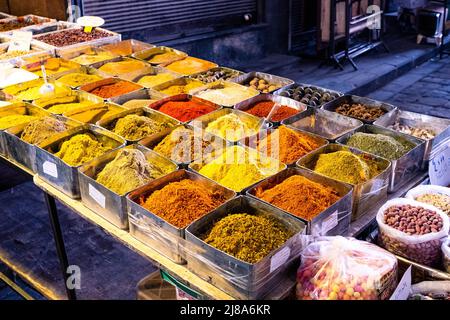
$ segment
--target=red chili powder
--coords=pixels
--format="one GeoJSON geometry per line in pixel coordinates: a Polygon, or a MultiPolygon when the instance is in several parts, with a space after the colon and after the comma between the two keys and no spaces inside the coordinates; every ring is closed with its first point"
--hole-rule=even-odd
{"type": "Polygon", "coordinates": [[[108,98],[117,96],[133,91],[137,90],[141,88],[141,86],[135,85],[135,84],[123,81],[120,81],[114,84],[104,85],[96,88],[89,92],[103,98],[108,98]]]}
{"type": "MultiPolygon", "coordinates": [[[[264,117],[268,116],[271,110],[275,103],[269,100],[267,101],[261,101],[253,105],[250,109],[246,110],[247,113],[260,117],[264,117]]],[[[275,121],[280,121],[300,112],[293,108],[286,106],[281,106],[272,116],[270,120],[275,121]]]]}
{"type": "Polygon", "coordinates": [[[165,103],[158,108],[154,108],[182,122],[186,122],[213,111],[216,109],[210,105],[203,104],[187,100],[189,101],[169,101],[165,103]]]}

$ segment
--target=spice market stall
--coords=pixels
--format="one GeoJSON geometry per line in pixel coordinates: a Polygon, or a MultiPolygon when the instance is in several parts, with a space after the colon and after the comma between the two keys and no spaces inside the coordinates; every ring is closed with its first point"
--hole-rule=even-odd
{"type": "MultiPolygon", "coordinates": [[[[200,59],[172,48],[155,46],[134,40],[121,41],[121,35],[99,28],[87,34],[77,24],[59,30],[34,34],[31,48],[46,48],[40,55],[19,57],[13,61],[12,69],[26,71],[27,75],[2,89],[2,100],[10,105],[0,107],[0,155],[2,160],[32,175],[35,185],[44,191],[64,280],[69,264],[55,202],[60,202],[128,247],[150,260],[158,267],[164,280],[176,286],[178,297],[202,299],[282,299],[295,296],[299,299],[332,299],[353,300],[390,298],[405,267],[412,267],[418,279],[449,280],[448,266],[449,256],[448,239],[450,174],[443,161],[450,150],[450,119],[435,118],[403,111],[392,105],[362,97],[352,96],[256,71],[247,74],[200,59]],[[327,288],[310,280],[329,261],[329,266],[321,279],[332,280],[327,288]],[[47,80],[55,87],[49,94],[39,90],[47,80]],[[353,266],[347,270],[337,270],[342,261],[353,266]]],[[[76,290],[67,288],[68,299],[76,299],[76,290]]]]}

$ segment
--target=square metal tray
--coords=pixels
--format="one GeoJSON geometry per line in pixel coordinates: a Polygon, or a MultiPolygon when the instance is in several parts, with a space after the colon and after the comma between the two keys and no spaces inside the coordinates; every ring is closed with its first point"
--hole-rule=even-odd
{"type": "Polygon", "coordinates": [[[295,269],[298,265],[298,258],[303,247],[302,238],[306,230],[305,224],[301,221],[274,207],[257,200],[244,196],[239,196],[221,206],[209,214],[192,223],[186,230],[186,250],[187,268],[196,275],[238,299],[263,299],[281,282],[288,281],[295,284],[295,269]],[[257,263],[249,263],[236,258],[204,242],[201,238],[212,226],[215,222],[233,213],[245,213],[274,219],[287,228],[293,235],[281,246],[271,252],[257,263]]]}
{"type": "MultiPolygon", "coordinates": [[[[128,216],[127,211],[126,196],[131,190],[125,194],[119,194],[109,189],[96,181],[97,176],[104,168],[107,164],[113,160],[122,148],[120,148],[105,154],[83,165],[79,169],[79,179],[81,199],[84,205],[121,229],[128,230],[128,216]]],[[[142,152],[145,156],[148,162],[159,164],[167,167],[171,166],[173,171],[177,170],[177,164],[145,147],[140,145],[131,145],[123,148],[136,149],[142,152]]]]}
{"type": "MultiPolygon", "coordinates": [[[[352,95],[345,95],[323,105],[322,109],[334,112],[340,106],[347,103],[350,104],[356,103],[364,105],[368,107],[378,107],[384,110],[385,114],[378,118],[378,119],[382,117],[391,114],[398,108],[393,105],[368,98],[352,95]]],[[[373,120],[368,120],[360,119],[352,117],[361,121],[366,124],[373,124],[377,119],[373,120]]]]}
{"type": "MultiPolygon", "coordinates": [[[[157,101],[165,97],[160,93],[151,89],[145,88],[147,89],[143,89],[125,94],[120,96],[114,97],[109,99],[110,102],[123,106],[125,103],[131,100],[139,99],[146,100],[153,100],[157,101]]],[[[148,106],[152,103],[150,102],[146,105],[148,106]]]]}
{"type": "MultiPolygon", "coordinates": [[[[170,96],[162,91],[172,86],[177,85],[184,86],[190,83],[195,82],[199,84],[199,87],[202,87],[203,85],[201,81],[190,78],[190,77],[179,75],[179,77],[175,79],[162,83],[151,88],[156,91],[157,91],[162,95],[166,97],[170,96]]],[[[175,73],[171,71],[167,71],[173,74],[175,74],[175,73]]],[[[186,95],[190,92],[185,92],[186,95]]]]}
{"type": "Polygon", "coordinates": [[[255,77],[266,81],[270,84],[268,85],[274,85],[278,87],[266,93],[272,93],[278,90],[281,90],[295,83],[293,80],[286,78],[266,73],[253,71],[239,76],[229,81],[231,81],[248,87],[251,80],[255,77]]]}
{"type": "Polygon", "coordinates": [[[58,157],[54,155],[60,148],[62,143],[77,134],[90,133],[105,144],[111,146],[112,150],[125,146],[125,140],[118,136],[102,128],[92,125],[83,125],[54,136],[44,141],[35,147],[36,151],[36,171],[39,176],[53,186],[70,197],[75,199],[80,197],[80,192],[78,176],[78,168],[81,166],[70,166],[58,157]]]}
{"type": "MultiPolygon", "coordinates": [[[[361,132],[386,135],[398,140],[408,141],[416,146],[398,159],[390,160],[391,164],[391,169],[388,192],[392,193],[400,189],[405,184],[406,184],[418,174],[421,170],[424,157],[425,148],[425,144],[423,140],[410,136],[388,129],[372,125],[365,125],[340,137],[336,142],[343,145],[346,145],[349,138],[356,132],[361,132]]],[[[381,155],[376,155],[381,157],[381,155]]]]}
{"type": "Polygon", "coordinates": [[[139,85],[126,80],[121,79],[117,78],[107,78],[101,80],[83,85],[78,88],[79,90],[88,92],[89,93],[98,87],[104,86],[105,85],[109,85],[122,81],[128,82],[133,84],[136,88],[136,89],[126,93],[110,97],[104,98],[102,97],[105,101],[110,99],[115,98],[128,93],[137,91],[143,89],[143,87],[139,85]]]}
{"type": "Polygon", "coordinates": [[[235,77],[245,74],[241,71],[230,68],[224,67],[216,67],[208,70],[193,74],[189,76],[190,78],[195,79],[201,81],[206,84],[208,83],[212,83],[219,80],[230,81],[232,81],[235,77]],[[229,78],[220,77],[209,80],[205,80],[204,76],[209,73],[219,72],[220,71],[224,71],[232,73],[235,73],[236,75],[229,78]]]}
{"type": "Polygon", "coordinates": [[[160,65],[162,66],[167,65],[175,61],[181,60],[187,57],[188,55],[184,52],[171,48],[163,46],[160,46],[152,48],[146,50],[131,54],[132,57],[146,62],[155,65],[160,65]],[[166,52],[171,52],[175,53],[178,57],[173,59],[170,59],[161,63],[153,63],[149,62],[149,58],[150,60],[153,56],[164,53],[166,52]]]}
{"type": "Polygon", "coordinates": [[[130,56],[135,53],[150,49],[155,47],[155,45],[147,43],[134,39],[130,39],[126,40],[123,40],[119,42],[111,44],[108,44],[100,46],[101,49],[111,52],[120,56],[130,56]]]}
{"type": "Polygon", "coordinates": [[[158,179],[154,180],[140,188],[137,189],[127,195],[127,204],[130,228],[130,234],[148,246],[156,250],[174,262],[180,264],[186,263],[183,247],[186,228],[177,228],[158,216],[150,212],[139,204],[141,198],[151,195],[155,191],[160,190],[168,184],[186,179],[192,180],[200,184],[210,191],[223,193],[227,199],[231,199],[236,196],[234,192],[221,186],[214,182],[195,173],[184,170],[178,170],[158,179]]]}
{"type": "Polygon", "coordinates": [[[118,77],[122,79],[134,82],[135,79],[144,76],[142,75],[153,74],[155,73],[155,71],[151,64],[136,59],[125,57],[118,57],[96,63],[89,65],[97,70],[99,75],[105,78],[114,77],[118,77]],[[142,65],[140,69],[124,73],[114,72],[116,73],[111,73],[100,70],[101,67],[109,63],[121,62],[119,61],[133,61],[142,65]]]}
{"type": "Polygon", "coordinates": [[[341,136],[362,126],[362,122],[353,118],[344,116],[337,113],[315,108],[310,108],[304,112],[298,114],[284,120],[281,123],[285,125],[313,133],[333,142],[341,136]]]}
{"type": "MultiPolygon", "coordinates": [[[[311,89],[314,91],[318,92],[323,95],[323,94],[327,93],[333,96],[338,97],[344,95],[340,92],[336,91],[318,86],[309,84],[299,83],[295,83],[283,88],[278,90],[274,92],[275,95],[287,97],[301,102],[300,100],[302,99],[304,95],[299,98],[301,99],[298,100],[291,97],[291,94],[295,88],[300,88],[303,90],[311,89]]],[[[321,107],[324,103],[317,105],[312,105],[309,100],[307,104],[307,105],[313,108],[317,108],[321,107]]]]}
{"type": "Polygon", "coordinates": [[[380,170],[380,173],[371,179],[365,182],[359,184],[353,185],[353,199],[352,222],[369,211],[374,207],[379,206],[387,200],[387,191],[389,187],[389,180],[391,172],[391,163],[386,159],[369,154],[353,148],[337,144],[329,144],[303,157],[297,162],[297,166],[307,169],[313,172],[319,155],[325,153],[330,153],[338,151],[349,151],[364,158],[375,162],[380,170]]]}
{"type": "MultiPolygon", "coordinates": [[[[73,102],[69,103],[75,103],[87,101],[93,104],[89,106],[94,106],[99,104],[103,104],[103,99],[95,95],[86,92],[80,91],[72,91],[65,95],[53,95],[46,97],[41,98],[33,101],[33,104],[43,109],[47,110],[57,103],[54,102],[59,98],[66,97],[75,97],[73,102]]],[[[55,114],[59,114],[61,113],[56,113],[48,111],[55,114]]],[[[77,108],[75,109],[81,109],[77,108]]]]}
{"type": "Polygon", "coordinates": [[[107,118],[115,114],[127,110],[121,106],[117,105],[113,103],[104,102],[93,106],[88,106],[67,112],[62,115],[67,117],[83,123],[87,123],[94,124],[99,121],[107,118]]]}
{"type": "Polygon", "coordinates": [[[353,188],[351,185],[341,182],[332,179],[315,173],[303,168],[287,168],[277,174],[262,181],[247,191],[247,195],[267,204],[268,205],[276,207],[276,206],[257,197],[256,194],[257,190],[265,190],[270,189],[281,183],[288,178],[294,175],[300,175],[312,181],[331,187],[339,193],[340,199],[309,221],[299,217],[281,208],[277,207],[280,210],[304,222],[307,227],[307,234],[317,236],[323,236],[346,235],[349,229],[352,212],[352,206],[353,188]]]}

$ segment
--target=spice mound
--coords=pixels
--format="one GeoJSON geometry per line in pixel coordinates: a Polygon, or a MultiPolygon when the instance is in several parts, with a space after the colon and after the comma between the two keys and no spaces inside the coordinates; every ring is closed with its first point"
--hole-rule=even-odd
{"type": "Polygon", "coordinates": [[[310,86],[297,86],[297,87],[285,90],[280,93],[281,96],[289,97],[290,98],[306,104],[310,106],[317,107],[323,104],[333,100],[340,96],[338,93],[325,91],[321,89],[310,86]]]}
{"type": "Polygon", "coordinates": [[[208,100],[220,105],[227,106],[231,106],[255,96],[254,91],[249,89],[245,89],[245,87],[241,88],[233,86],[218,86],[220,87],[205,90],[198,93],[196,95],[206,100],[208,100]]]}
{"type": "Polygon", "coordinates": [[[125,60],[123,61],[113,62],[109,62],[101,66],[98,70],[107,73],[111,75],[119,76],[119,75],[127,73],[134,72],[143,68],[146,66],[144,63],[136,60],[125,60]]]}
{"type": "Polygon", "coordinates": [[[14,96],[16,99],[20,100],[29,101],[38,99],[45,96],[52,95],[58,95],[64,92],[68,92],[68,89],[59,86],[55,86],[55,91],[49,94],[40,94],[40,88],[44,83],[43,79],[38,81],[33,81],[33,86],[17,85],[5,88],[3,91],[14,96]]]}
{"type": "Polygon", "coordinates": [[[130,109],[146,107],[158,100],[146,99],[132,99],[122,104],[122,106],[128,109],[130,109]]]}
{"type": "Polygon", "coordinates": [[[226,216],[214,224],[203,240],[208,244],[243,261],[250,263],[256,263],[275,250],[284,244],[292,235],[286,228],[274,219],[267,218],[262,216],[251,215],[246,213],[239,213],[226,216]]]}
{"type": "Polygon", "coordinates": [[[112,148],[105,146],[92,135],[90,134],[78,134],[63,142],[60,149],[55,155],[71,166],[78,166],[83,164],[103,154],[112,148]]]}
{"type": "Polygon", "coordinates": [[[189,163],[194,160],[204,160],[214,158],[222,148],[222,144],[214,144],[212,141],[193,131],[184,127],[179,127],[174,130],[161,141],[153,150],[169,158],[178,163],[189,163]]]}
{"type": "Polygon", "coordinates": [[[24,129],[21,134],[21,139],[31,144],[38,144],[48,138],[57,133],[66,131],[68,128],[64,122],[54,118],[50,117],[45,117],[40,119],[33,121],[24,127],[24,129]]]}
{"type": "Polygon", "coordinates": [[[149,62],[153,64],[161,64],[168,63],[172,61],[180,59],[182,56],[174,52],[170,51],[166,51],[164,52],[152,55],[150,59],[146,60],[149,62]]]}
{"type": "Polygon", "coordinates": [[[380,107],[372,107],[357,103],[350,104],[345,103],[336,108],[336,112],[344,115],[368,121],[373,121],[380,117],[386,113],[386,111],[380,107]]]}
{"type": "Polygon", "coordinates": [[[277,89],[281,87],[281,85],[279,84],[273,84],[261,78],[255,77],[249,81],[249,82],[245,84],[250,87],[263,93],[268,93],[276,90],[277,89]]]}
{"type": "Polygon", "coordinates": [[[100,120],[105,119],[124,110],[124,109],[106,104],[98,106],[92,106],[87,108],[79,109],[73,111],[64,115],[68,117],[81,122],[86,123],[95,123],[100,120]]]}
{"type": "Polygon", "coordinates": [[[137,83],[145,87],[150,88],[168,81],[175,79],[176,77],[175,75],[168,73],[157,73],[159,74],[151,75],[146,75],[139,79],[137,83]]]}
{"type": "Polygon", "coordinates": [[[401,124],[398,122],[396,122],[392,125],[391,125],[387,127],[396,131],[410,135],[423,139],[428,140],[432,139],[436,136],[436,132],[434,130],[426,128],[418,128],[406,125],[407,124],[401,124]]]}
{"type": "Polygon", "coordinates": [[[163,188],[154,192],[145,200],[141,198],[140,204],[146,209],[160,217],[174,226],[180,228],[186,228],[190,223],[206,214],[225,202],[226,199],[224,195],[218,192],[212,192],[200,184],[188,179],[185,179],[178,182],[174,182],[170,183],[163,188]]]}
{"type": "Polygon", "coordinates": [[[230,147],[218,157],[202,167],[199,171],[199,173],[235,191],[241,191],[245,188],[263,179],[276,173],[280,170],[280,165],[278,161],[269,158],[262,160],[257,152],[249,152],[245,149],[241,147],[230,147]]]}
{"type": "Polygon", "coordinates": [[[106,32],[101,30],[95,29],[88,33],[83,31],[82,29],[67,29],[59,32],[46,34],[36,37],[36,41],[37,40],[41,41],[56,47],[61,47],[83,42],[89,41],[101,38],[109,37],[113,35],[113,34],[106,32]]]}
{"type": "Polygon", "coordinates": [[[139,187],[154,179],[158,178],[172,171],[172,168],[155,163],[149,162],[141,151],[136,149],[121,149],[113,160],[107,164],[97,176],[96,181],[120,195],[122,195],[139,187]]]}
{"type": "Polygon", "coordinates": [[[111,59],[115,57],[112,53],[104,52],[98,52],[92,51],[92,52],[80,55],[79,56],[72,59],[69,61],[75,62],[82,65],[88,65],[107,60],[111,59]]]}
{"type": "Polygon", "coordinates": [[[187,57],[183,59],[173,62],[165,67],[170,70],[181,74],[188,75],[208,70],[216,66],[214,63],[204,60],[192,57],[187,57]]]}
{"type": "Polygon", "coordinates": [[[84,107],[90,106],[96,104],[93,102],[88,100],[84,100],[80,101],[79,97],[74,95],[66,96],[42,100],[35,103],[44,108],[48,111],[55,114],[61,114],[73,110],[84,107]]]}
{"type": "Polygon", "coordinates": [[[63,76],[59,78],[56,82],[72,87],[77,87],[88,83],[97,81],[102,79],[100,76],[88,74],[80,73],[71,73],[63,76]]]}
{"type": "Polygon", "coordinates": [[[166,114],[182,122],[186,122],[213,111],[216,109],[209,105],[187,100],[188,101],[169,101],[158,107],[158,111],[166,114]]]}
{"type": "Polygon", "coordinates": [[[376,175],[378,171],[374,164],[368,163],[360,157],[348,151],[339,151],[325,154],[320,154],[315,167],[314,170],[316,172],[337,180],[352,184],[359,184],[367,181],[376,175]]]}
{"type": "Polygon", "coordinates": [[[11,115],[8,115],[4,117],[0,118],[0,130],[2,130],[18,125],[32,121],[38,119],[37,117],[28,115],[22,115],[15,114],[11,115]]]}
{"type": "Polygon", "coordinates": [[[254,123],[237,115],[233,113],[229,113],[231,114],[224,115],[209,123],[205,130],[210,133],[217,135],[224,139],[231,141],[237,141],[245,137],[250,136],[256,134],[258,128],[258,123],[254,123]]]}
{"type": "MultiPolygon", "coordinates": [[[[249,108],[246,112],[255,116],[262,117],[267,117],[274,106],[275,102],[267,100],[269,101],[261,101],[255,104],[249,108]]],[[[274,121],[279,121],[283,120],[300,112],[300,111],[290,107],[282,105],[274,112],[269,120],[274,121]]]]}
{"type": "Polygon", "coordinates": [[[424,203],[430,204],[436,207],[441,210],[445,213],[450,216],[450,196],[445,194],[433,193],[426,193],[415,197],[415,200],[424,203]]]}
{"type": "Polygon", "coordinates": [[[123,81],[118,81],[118,82],[111,84],[100,86],[90,91],[90,93],[94,94],[103,98],[108,98],[117,96],[122,95],[129,92],[137,90],[141,88],[141,86],[129,82],[123,81]]]}
{"type": "Polygon", "coordinates": [[[118,119],[114,128],[112,131],[128,140],[138,140],[142,138],[159,132],[171,126],[167,123],[162,123],[145,116],[140,116],[135,114],[131,114],[119,119],[118,119]]]}
{"type": "Polygon", "coordinates": [[[16,20],[12,20],[14,21],[10,21],[2,22],[0,24],[0,32],[3,32],[17,29],[26,27],[31,25],[36,24],[36,22],[31,20],[20,20],[22,21],[16,20]]]}
{"type": "Polygon", "coordinates": [[[374,134],[359,132],[357,132],[350,137],[346,144],[349,146],[383,157],[389,160],[394,160],[398,159],[416,146],[412,143],[403,139],[404,140],[397,140],[393,137],[381,134],[374,134]]]}
{"type": "Polygon", "coordinates": [[[200,87],[204,85],[202,82],[198,81],[190,81],[186,83],[188,84],[182,85],[172,85],[164,89],[158,91],[168,95],[187,94],[192,90],[196,88],[200,87]]]}
{"type": "Polygon", "coordinates": [[[303,219],[309,221],[332,205],[340,199],[338,192],[332,188],[310,180],[300,175],[293,175],[272,188],[264,190],[259,187],[255,190],[255,195],[259,198],[274,205],[303,219]]]}
{"type": "MultiPolygon", "coordinates": [[[[65,71],[79,67],[77,64],[57,58],[49,58],[45,63],[45,70],[47,75],[51,75],[64,72],[65,71]]],[[[28,71],[32,72],[40,77],[43,77],[42,71],[40,65],[39,66],[27,67],[23,67],[28,71]]]]}
{"type": "Polygon", "coordinates": [[[269,134],[262,140],[258,141],[257,150],[267,155],[278,159],[282,162],[288,164],[292,163],[308,153],[318,148],[320,145],[310,137],[305,134],[295,131],[285,126],[280,126],[279,128],[269,134]]]}

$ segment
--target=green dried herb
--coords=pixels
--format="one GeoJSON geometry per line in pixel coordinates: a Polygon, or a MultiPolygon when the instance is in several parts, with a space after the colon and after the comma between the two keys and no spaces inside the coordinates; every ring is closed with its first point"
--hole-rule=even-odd
{"type": "Polygon", "coordinates": [[[261,260],[272,251],[278,248],[286,242],[292,235],[285,227],[276,221],[262,216],[251,215],[246,213],[239,213],[229,215],[218,221],[206,235],[203,240],[210,245],[239,259],[251,263],[255,263],[261,260]]]}
{"type": "Polygon", "coordinates": [[[399,139],[397,140],[393,137],[381,134],[373,134],[369,133],[357,132],[351,136],[347,142],[347,145],[381,157],[383,157],[389,160],[394,160],[398,159],[414,147],[414,144],[408,141],[399,139]]]}

